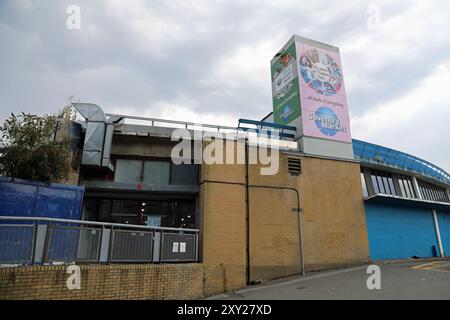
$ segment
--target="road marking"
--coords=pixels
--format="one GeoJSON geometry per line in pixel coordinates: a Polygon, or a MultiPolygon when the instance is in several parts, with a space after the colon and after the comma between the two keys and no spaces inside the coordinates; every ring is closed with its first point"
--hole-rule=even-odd
{"type": "Polygon", "coordinates": [[[450,273],[450,271],[446,270],[442,270],[438,268],[441,268],[450,267],[450,263],[445,261],[437,261],[433,262],[419,265],[417,266],[411,267],[411,269],[420,270],[424,270],[433,271],[450,273]]]}
{"type": "Polygon", "coordinates": [[[442,261],[433,261],[435,262],[431,262],[423,264],[421,264],[416,266],[410,267],[413,269],[426,269],[423,267],[434,264],[441,262],[442,261]]]}

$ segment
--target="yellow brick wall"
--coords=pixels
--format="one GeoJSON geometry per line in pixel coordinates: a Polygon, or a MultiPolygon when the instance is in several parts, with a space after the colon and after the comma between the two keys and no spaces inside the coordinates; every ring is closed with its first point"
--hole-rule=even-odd
{"type": "Polygon", "coordinates": [[[365,262],[369,261],[369,248],[364,206],[360,178],[360,168],[359,163],[332,160],[309,157],[302,157],[302,173],[298,181],[298,186],[301,198],[304,249],[306,270],[314,270],[365,262]]]}
{"type": "MultiPolygon", "coordinates": [[[[201,186],[200,199],[201,221],[202,261],[205,269],[204,290],[205,295],[209,295],[239,288],[244,287],[246,283],[246,253],[245,190],[245,186],[204,182],[201,186]]],[[[241,183],[245,183],[245,166],[237,164],[224,165],[218,164],[202,165],[200,181],[216,180],[241,183]]],[[[224,155],[226,153],[224,145],[224,155]]]]}
{"type": "Polygon", "coordinates": [[[68,290],[66,282],[70,274],[66,274],[67,266],[33,266],[0,268],[0,299],[188,299],[201,297],[203,293],[203,266],[199,264],[136,264],[134,265],[80,265],[81,273],[81,289],[68,290]]]}
{"type": "MultiPolygon", "coordinates": [[[[249,188],[250,198],[250,280],[268,280],[298,274],[301,270],[301,265],[298,226],[298,214],[291,209],[297,208],[297,196],[294,190],[253,187],[249,188]]],[[[276,175],[261,175],[261,164],[249,166],[249,184],[251,185],[295,188],[298,177],[288,175],[286,157],[281,155],[279,159],[279,169],[276,175]]]]}
{"type": "MultiPolygon", "coordinates": [[[[280,153],[279,171],[274,175],[261,175],[261,164],[251,164],[249,170],[249,184],[298,189],[300,196],[300,206],[302,210],[302,232],[304,248],[305,271],[362,263],[369,261],[369,251],[363,199],[361,188],[358,163],[280,153]],[[287,169],[287,157],[301,159],[302,171],[301,176],[291,176],[287,169]]],[[[210,267],[212,276],[205,279],[207,293],[216,293],[244,286],[246,261],[245,187],[238,185],[204,183],[201,188],[202,233],[203,245],[202,254],[204,265],[210,267]]],[[[286,189],[280,190],[265,188],[249,187],[250,209],[250,280],[267,280],[297,274],[301,271],[301,264],[297,214],[294,210],[297,206],[297,197],[295,191],[286,189]]],[[[202,179],[245,183],[245,165],[218,165],[202,165],[202,179]]]]}

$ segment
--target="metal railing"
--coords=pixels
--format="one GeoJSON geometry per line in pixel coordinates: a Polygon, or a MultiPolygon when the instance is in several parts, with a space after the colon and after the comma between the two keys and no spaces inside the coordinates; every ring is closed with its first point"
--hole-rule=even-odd
{"type": "Polygon", "coordinates": [[[0,216],[0,264],[22,264],[26,265],[37,264],[72,263],[151,263],[174,262],[198,262],[198,229],[187,229],[111,223],[38,217],[26,217],[0,216]]]}

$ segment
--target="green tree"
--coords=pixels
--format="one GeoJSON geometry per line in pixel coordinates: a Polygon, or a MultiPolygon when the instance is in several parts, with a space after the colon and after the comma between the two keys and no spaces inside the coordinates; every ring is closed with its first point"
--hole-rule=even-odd
{"type": "Polygon", "coordinates": [[[0,175],[8,176],[14,178],[19,178],[45,182],[49,183],[67,179],[71,169],[71,158],[70,139],[68,134],[65,135],[58,132],[58,138],[56,139],[56,131],[60,125],[64,120],[68,120],[67,115],[67,111],[63,111],[58,117],[50,115],[39,116],[30,114],[11,115],[0,128],[0,175]]]}

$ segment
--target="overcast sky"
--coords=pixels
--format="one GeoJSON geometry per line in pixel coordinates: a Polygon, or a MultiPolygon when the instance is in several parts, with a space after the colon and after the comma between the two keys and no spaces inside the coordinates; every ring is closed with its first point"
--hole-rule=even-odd
{"type": "Polygon", "coordinates": [[[159,1],[62,1],[0,0],[0,122],[12,112],[52,113],[66,104],[70,96],[76,101],[97,103],[107,112],[112,112],[236,126],[238,117],[260,119],[272,110],[270,71],[269,64],[272,57],[294,33],[340,47],[353,137],[394,148],[422,157],[450,172],[450,1],[312,1],[286,0],[230,1],[193,1],[181,0],[159,1]],[[78,5],[81,11],[81,29],[67,29],[68,5],[78,5]]]}

